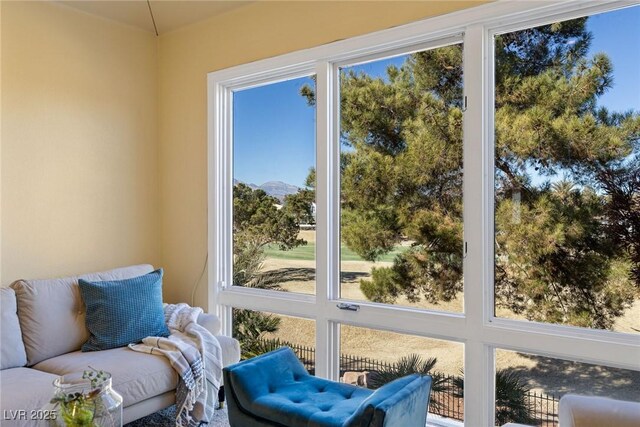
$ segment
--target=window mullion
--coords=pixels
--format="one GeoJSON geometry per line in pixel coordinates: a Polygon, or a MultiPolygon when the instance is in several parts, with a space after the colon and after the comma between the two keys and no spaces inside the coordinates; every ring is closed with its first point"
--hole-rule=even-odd
{"type": "Polygon", "coordinates": [[[336,347],[338,338],[334,331],[334,327],[328,317],[329,301],[334,294],[337,284],[334,279],[337,266],[335,260],[337,251],[335,235],[337,231],[336,219],[340,217],[335,214],[334,198],[336,177],[334,171],[335,165],[333,141],[333,93],[335,89],[333,85],[333,66],[327,62],[319,62],[316,67],[316,127],[316,206],[316,304],[320,307],[316,321],[316,375],[332,379],[337,373],[333,372],[337,355],[336,347]]]}
{"type": "Polygon", "coordinates": [[[464,66],[464,93],[467,99],[463,128],[463,156],[464,174],[463,178],[464,234],[466,249],[464,264],[464,308],[467,324],[468,339],[465,344],[465,416],[465,420],[484,420],[482,424],[493,422],[493,393],[488,381],[493,377],[493,361],[489,349],[483,343],[483,325],[488,317],[485,308],[487,306],[486,299],[490,297],[490,285],[487,281],[486,267],[488,256],[486,217],[489,213],[485,202],[488,197],[485,168],[490,153],[487,147],[484,117],[486,78],[484,58],[486,50],[485,29],[480,25],[475,25],[468,28],[465,33],[463,62],[464,66]]]}

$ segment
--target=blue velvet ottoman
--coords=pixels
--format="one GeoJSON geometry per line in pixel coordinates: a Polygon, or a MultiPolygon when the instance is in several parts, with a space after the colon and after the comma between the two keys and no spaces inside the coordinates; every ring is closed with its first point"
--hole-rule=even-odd
{"type": "Polygon", "coordinates": [[[279,349],[224,368],[224,381],[227,392],[229,419],[231,427],[275,426],[286,427],[378,427],[386,426],[401,427],[425,427],[431,386],[431,376],[410,375],[393,381],[375,391],[311,376],[289,347],[279,349]]]}

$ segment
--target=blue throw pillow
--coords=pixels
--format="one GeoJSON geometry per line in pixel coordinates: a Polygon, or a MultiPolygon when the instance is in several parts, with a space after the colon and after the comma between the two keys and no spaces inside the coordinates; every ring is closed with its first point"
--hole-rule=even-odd
{"type": "Polygon", "coordinates": [[[159,269],[143,276],[123,280],[92,282],[80,279],[79,284],[80,292],[86,306],[86,325],[90,333],[89,339],[82,347],[83,352],[108,349],[126,346],[130,343],[136,343],[148,336],[158,336],[167,337],[170,333],[165,323],[164,316],[162,293],[162,282],[163,270],[159,269]]]}

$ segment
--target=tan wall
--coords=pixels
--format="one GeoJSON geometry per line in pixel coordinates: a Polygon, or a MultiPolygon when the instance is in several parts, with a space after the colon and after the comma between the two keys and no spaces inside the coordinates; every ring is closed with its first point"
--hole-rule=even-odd
{"type": "Polygon", "coordinates": [[[20,277],[47,277],[89,271],[142,262],[160,263],[159,181],[157,123],[157,40],[154,35],[48,2],[2,2],[2,155],[1,159],[2,247],[1,271],[3,286],[20,277]]]}
{"type": "MultiPolygon", "coordinates": [[[[355,2],[261,2],[244,7],[160,37],[159,63],[160,103],[160,156],[162,199],[162,259],[167,271],[164,294],[170,301],[189,301],[192,287],[200,274],[206,256],[207,240],[207,170],[206,73],[213,71],[390,27],[480,4],[473,1],[355,2]]],[[[200,284],[195,302],[200,305],[206,305],[206,278],[200,284]]]]}
{"type": "MultiPolygon", "coordinates": [[[[2,6],[3,2],[0,0],[0,100],[2,99],[2,11],[3,7],[2,6]]],[[[1,222],[2,214],[2,202],[1,183],[0,186],[0,287],[3,284],[2,277],[2,220],[1,222]]],[[[2,102],[0,101],[0,180],[2,175],[2,154],[1,156],[2,150],[2,102]]]]}

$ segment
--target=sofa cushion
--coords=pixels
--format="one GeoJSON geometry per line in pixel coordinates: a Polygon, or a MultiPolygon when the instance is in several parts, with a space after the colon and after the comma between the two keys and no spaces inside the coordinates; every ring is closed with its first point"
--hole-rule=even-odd
{"type": "Polygon", "coordinates": [[[341,426],[359,407],[364,400],[371,394],[370,390],[347,384],[334,382],[311,376],[304,376],[290,383],[284,383],[274,387],[272,392],[261,396],[251,403],[248,408],[251,413],[261,418],[291,426],[341,426]]]}
{"type": "Polygon", "coordinates": [[[32,369],[26,368],[13,368],[0,371],[0,374],[0,412],[4,415],[0,424],[4,425],[20,427],[33,427],[47,425],[46,421],[31,420],[30,411],[35,410],[40,410],[50,402],[54,392],[53,382],[58,376],[32,369]],[[14,412],[24,410],[24,420],[13,419],[18,414],[23,415],[19,412],[14,412]]]}
{"type": "Polygon", "coordinates": [[[0,288],[0,369],[5,369],[25,366],[27,362],[26,355],[17,313],[17,303],[14,290],[9,288],[0,288]]]}
{"type": "Polygon", "coordinates": [[[237,391],[238,399],[241,405],[247,408],[260,397],[270,394],[274,388],[280,385],[294,383],[309,375],[305,368],[290,348],[284,347],[261,355],[226,368],[229,373],[233,388],[237,391]]]}
{"type": "Polygon", "coordinates": [[[83,279],[79,280],[80,293],[86,306],[86,325],[90,335],[88,340],[82,347],[82,351],[94,351],[122,347],[132,343],[137,343],[147,337],[168,337],[170,333],[165,322],[162,298],[162,284],[163,270],[159,269],[148,274],[130,279],[107,281],[87,281],[83,279]]]}
{"type": "Polygon", "coordinates": [[[68,375],[80,372],[91,367],[111,373],[113,387],[124,399],[124,407],[137,403],[175,389],[177,385],[178,376],[166,357],[137,352],[126,347],[94,352],[83,352],[77,351],[43,361],[34,366],[34,369],[58,375],[68,375]]]}
{"type": "Polygon", "coordinates": [[[18,315],[27,357],[27,364],[31,366],[43,360],[78,350],[87,339],[89,335],[85,325],[85,307],[80,296],[78,281],[81,278],[92,281],[120,280],[143,275],[153,271],[153,267],[149,265],[137,265],[103,272],[65,278],[38,280],[18,280],[10,286],[15,290],[18,304],[18,315]]]}

